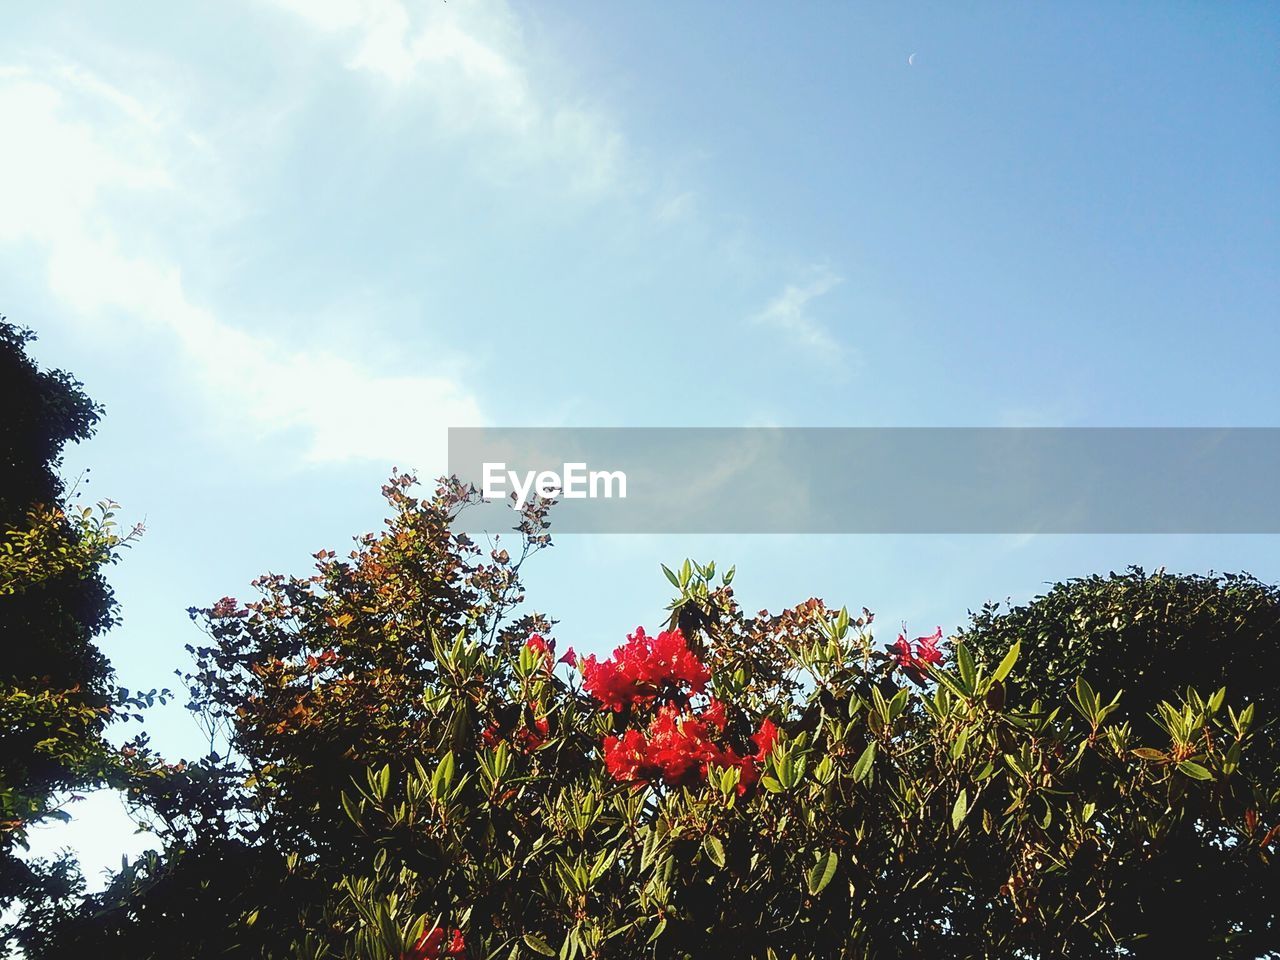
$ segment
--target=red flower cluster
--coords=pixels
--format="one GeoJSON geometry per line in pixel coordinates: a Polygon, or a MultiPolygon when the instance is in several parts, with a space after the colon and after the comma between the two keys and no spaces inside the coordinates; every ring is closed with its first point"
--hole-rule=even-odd
{"type": "Polygon", "coordinates": [[[714,717],[680,713],[675,706],[661,706],[645,733],[635,729],[626,731],[623,735],[606,737],[603,744],[604,761],[607,769],[616,779],[627,782],[649,781],[661,779],[671,786],[690,785],[703,777],[707,765],[718,760],[722,752],[706,737],[716,726],[714,717]]]}
{"type": "Polygon", "coordinates": [[[894,644],[889,647],[897,665],[917,684],[923,685],[927,678],[926,665],[941,665],[945,660],[938,646],[943,637],[940,626],[933,634],[915,639],[914,644],[905,637],[905,623],[902,631],[894,644]]]}
{"type": "Polygon", "coordinates": [[[710,678],[709,671],[688,648],[685,638],[679,630],[660,632],[657,637],[649,637],[640,626],[626,643],[615,650],[611,659],[601,662],[594,656],[588,657],[583,666],[584,688],[608,709],[622,712],[633,706],[647,706],[659,699],[687,703],[689,697],[702,692],[710,678]]]}
{"type": "Polygon", "coordinates": [[[645,732],[633,728],[618,736],[607,736],[603,743],[604,762],[609,772],[619,781],[635,783],[661,781],[670,786],[691,786],[703,781],[710,766],[738,767],[740,771],[738,793],[744,793],[757,782],[760,768],[772,747],[777,735],[776,727],[766,718],[752,740],[758,749],[744,758],[731,748],[718,746],[710,737],[723,732],[725,721],[723,705],[713,701],[702,713],[682,713],[673,705],[661,706],[645,732]]]}
{"type": "Polygon", "coordinates": [[[661,782],[671,786],[689,786],[703,781],[712,764],[740,769],[739,792],[744,793],[758,781],[760,767],[771,749],[777,732],[770,720],[764,720],[758,733],[751,738],[757,750],[744,756],[722,742],[726,724],[725,706],[712,699],[699,711],[690,707],[691,697],[704,693],[711,673],[690,649],[680,630],[666,631],[652,638],[639,627],[608,661],[600,662],[592,655],[582,665],[585,689],[601,704],[601,708],[621,713],[635,709],[656,708],[644,729],[633,728],[604,738],[602,749],[606,769],[619,781],[631,783],[661,782]]]}
{"type": "Polygon", "coordinates": [[[455,928],[446,942],[445,928],[438,926],[423,933],[409,950],[400,953],[400,960],[441,960],[441,958],[465,956],[465,943],[461,931],[455,928]]]}

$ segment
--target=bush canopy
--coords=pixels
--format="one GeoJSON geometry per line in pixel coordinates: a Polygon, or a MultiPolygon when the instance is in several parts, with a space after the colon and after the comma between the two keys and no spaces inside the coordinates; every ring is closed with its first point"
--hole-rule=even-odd
{"type": "Polygon", "coordinates": [[[17,906],[1,936],[34,960],[69,957],[432,960],[436,958],[845,958],[1280,957],[1280,881],[1274,861],[1280,826],[1274,659],[1280,625],[1280,590],[1246,576],[1113,575],[1071,581],[1009,611],[988,604],[949,639],[940,628],[875,634],[874,615],[809,599],[779,612],[746,613],[733,592],[734,570],[688,561],[663,571],[675,596],[663,614],[612,640],[612,654],[580,656],[547,615],[529,611],[520,571],[550,541],[547,503],[526,506],[511,546],[482,547],[453,528],[477,492],[448,479],[423,498],[413,477],[396,474],[384,488],[391,516],[344,556],[320,549],[307,576],[264,575],[248,603],[227,596],[190,614],[205,633],[182,680],[211,751],[189,761],[165,762],[139,736],[120,748],[106,739],[108,727],[156,699],[121,689],[93,641],[116,617],[103,572],[122,546],[110,508],[73,509],[56,473],[63,443],[87,436],[100,412],[66,374],[40,372],[24,353],[29,335],[0,322],[0,383],[12,414],[0,427],[0,634],[7,653],[0,683],[0,906],[17,906]],[[123,864],[104,891],[88,896],[72,860],[32,861],[18,856],[30,825],[59,815],[70,792],[106,784],[126,790],[135,813],[161,837],[162,850],[123,864]]]}
{"type": "MultiPolygon", "coordinates": [[[[516,548],[483,550],[450,526],[475,493],[449,481],[421,500],[409,476],[397,476],[384,489],[392,511],[384,531],[362,537],[346,558],[322,549],[308,577],[263,576],[250,603],[225,598],[192,614],[208,633],[186,678],[191,708],[225,744],[220,753],[138,777],[130,789],[166,839],[164,853],[129,867],[102,896],[30,910],[47,939],[33,957],[93,949],[117,957],[255,956],[308,958],[577,957],[980,957],[1265,956],[1277,950],[1280,887],[1273,864],[1278,818],[1273,742],[1257,706],[1233,695],[1233,678],[1188,639],[1170,641],[1158,672],[1145,663],[1160,651],[1106,646],[1107,664],[1047,647],[1081,627],[1058,600],[1068,584],[1007,615],[987,609],[951,640],[939,630],[877,641],[871,616],[809,600],[777,613],[745,614],[733,593],[733,570],[690,562],[665,571],[675,595],[662,621],[620,639],[612,655],[583,657],[558,641],[550,618],[525,611],[520,567],[549,542],[545,504],[526,510],[516,548]]],[[[1241,580],[1174,579],[1199,606],[1208,594],[1230,624],[1241,580]]],[[[1100,609],[1121,622],[1152,604],[1150,592],[1122,590],[1100,609]]],[[[1273,593],[1249,580],[1248,610],[1273,593]]],[[[1274,641],[1263,617],[1251,626],[1258,643],[1274,641]]],[[[1201,623],[1185,609],[1165,624],[1201,623]]]]}

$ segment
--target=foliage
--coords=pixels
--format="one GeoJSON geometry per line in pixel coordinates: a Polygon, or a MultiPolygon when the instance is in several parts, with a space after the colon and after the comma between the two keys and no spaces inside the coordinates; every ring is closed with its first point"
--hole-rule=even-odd
{"type": "Polygon", "coordinates": [[[104,739],[105,727],[150,703],[156,694],[136,694],[117,686],[95,639],[116,621],[115,604],[102,572],[140,531],[119,533],[112,503],[77,509],[69,508],[58,472],[63,444],[89,436],[100,410],[67,373],[40,371],[25,351],[32,335],[0,321],[0,465],[0,640],[6,653],[0,671],[0,907],[59,889],[65,897],[76,885],[65,881],[75,870],[68,862],[25,864],[16,855],[33,823],[66,816],[63,805],[71,791],[107,784],[124,785],[147,756],[138,743],[124,755],[104,739]]]}
{"type": "Polygon", "coordinates": [[[53,505],[63,497],[63,484],[59,471],[64,444],[89,438],[103,410],[84,393],[82,384],[62,370],[41,370],[27,353],[27,346],[36,338],[30,330],[14,326],[0,315],[0,409],[5,413],[0,419],[0,527],[22,522],[32,504],[53,505]]]}
{"type": "Polygon", "coordinates": [[[1280,700],[1272,671],[1265,667],[1280,647],[1280,589],[1246,574],[1173,575],[1162,570],[1149,574],[1135,566],[1123,572],[1079,578],[1058,584],[1032,602],[1003,611],[995,603],[983,606],[960,636],[981,662],[994,663],[1013,642],[1023,640],[1024,655],[1018,672],[1032,695],[1056,699],[1066,695],[1080,676],[1100,690],[1125,690],[1119,712],[1146,736],[1159,732],[1158,702],[1191,689],[1210,690],[1225,687],[1232,702],[1255,704],[1260,722],[1268,725],[1262,756],[1255,747],[1254,763],[1267,762],[1280,771],[1280,751],[1273,748],[1280,733],[1280,700]]]}
{"type": "Polygon", "coordinates": [[[1002,650],[933,635],[878,643],[868,611],[855,616],[812,599],[776,614],[746,615],[733,595],[733,571],[688,562],[666,574],[678,594],[655,633],[637,630],[606,659],[558,655],[550,619],[521,612],[520,566],[549,542],[541,506],[525,514],[515,558],[498,544],[486,553],[450,525],[475,494],[450,482],[423,500],[400,475],[384,488],[393,512],[383,532],[362,537],[346,559],[321,550],[311,577],[264,576],[250,604],[227,598],[194,614],[209,631],[188,678],[192,707],[225,745],[207,760],[137,781],[136,795],[154,808],[167,850],[103,895],[71,908],[33,957],[94,951],[130,957],[263,956],[286,958],[575,957],[1013,957],[1189,955],[1254,958],[1280,949],[1275,852],[1280,816],[1274,768],[1253,760],[1275,748],[1256,708],[1214,686],[1158,688],[1133,660],[1118,684],[1040,676],[1036,635],[1013,636],[1002,650]],[[1153,705],[1155,720],[1140,726],[1122,711],[1131,697],[1153,705]]]}

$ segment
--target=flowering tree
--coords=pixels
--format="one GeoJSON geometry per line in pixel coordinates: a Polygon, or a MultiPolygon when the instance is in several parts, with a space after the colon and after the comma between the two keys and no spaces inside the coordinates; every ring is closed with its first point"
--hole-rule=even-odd
{"type": "Polygon", "coordinates": [[[423,501],[400,476],[385,488],[393,513],[384,532],[362,538],[346,559],[321,550],[313,576],[258,580],[261,597],[244,605],[229,598],[195,614],[210,634],[188,679],[194,708],[226,743],[215,757],[137,784],[167,840],[165,856],[136,870],[62,927],[47,956],[90,947],[138,957],[250,956],[424,960],[441,957],[700,957],[712,952],[742,958],[1139,956],[1167,946],[1170,927],[1195,956],[1257,957],[1279,948],[1274,855],[1280,819],[1274,771],[1252,764],[1261,728],[1254,708],[1217,689],[1151,691],[1157,719],[1141,733],[1119,713],[1130,694],[1080,678],[1046,698],[1026,666],[1034,636],[1014,637],[995,658],[942,634],[876,639],[873,617],[809,600],[777,613],[746,614],[733,594],[733,571],[689,562],[666,573],[676,594],[661,622],[638,628],[606,657],[581,657],[556,642],[554,621],[522,610],[521,564],[549,541],[541,506],[524,514],[518,550],[481,550],[449,525],[474,494],[449,482],[423,501]],[[1212,910],[1170,918],[1137,877],[1160,875],[1196,891],[1230,879],[1234,900],[1211,896],[1212,910]]]}

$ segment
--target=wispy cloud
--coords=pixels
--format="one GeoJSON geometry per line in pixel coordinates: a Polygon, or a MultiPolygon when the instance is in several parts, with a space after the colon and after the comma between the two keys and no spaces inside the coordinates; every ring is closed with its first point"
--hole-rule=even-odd
{"type": "Polygon", "coordinates": [[[317,344],[292,349],[226,321],[211,306],[193,301],[184,288],[181,264],[152,253],[157,245],[137,232],[130,207],[160,197],[175,204],[200,185],[183,184],[173,155],[196,148],[185,131],[161,121],[161,113],[83,69],[60,67],[40,72],[14,66],[0,71],[0,124],[8,141],[0,156],[0,242],[38,251],[45,259],[50,290],[79,318],[89,323],[108,317],[146,335],[170,336],[210,406],[237,433],[266,438],[290,432],[302,435],[304,456],[318,462],[359,458],[398,462],[429,469],[442,467],[446,425],[477,425],[482,419],[476,397],[444,375],[387,376],[317,344]]]}
{"type": "Polygon", "coordinates": [[[401,0],[266,0],[270,5],[285,9],[322,32],[336,36],[346,48],[345,67],[370,74],[428,105],[448,134],[500,134],[507,139],[506,157],[510,163],[552,163],[567,169],[569,184],[592,192],[618,187],[624,140],[616,125],[602,112],[572,98],[543,89],[535,81],[519,20],[505,4],[488,2],[410,4],[401,0]]]}
{"type": "Polygon", "coordinates": [[[843,347],[819,320],[810,315],[809,308],[811,303],[829,292],[844,281],[826,267],[816,267],[811,270],[813,276],[806,282],[789,284],[758,313],[753,318],[756,323],[781,331],[795,346],[833,358],[838,358],[843,352],[843,347]]]}

